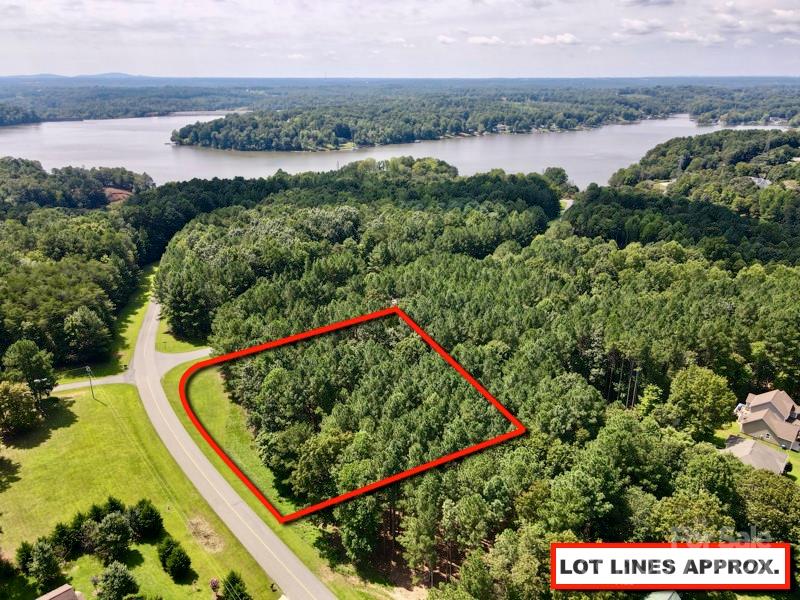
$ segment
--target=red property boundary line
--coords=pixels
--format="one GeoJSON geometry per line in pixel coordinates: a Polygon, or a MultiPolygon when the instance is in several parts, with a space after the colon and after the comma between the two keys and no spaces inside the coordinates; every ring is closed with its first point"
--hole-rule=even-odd
{"type": "Polygon", "coordinates": [[[429,470],[436,467],[520,436],[526,432],[525,426],[492,395],[415,322],[396,305],[388,308],[254,346],[201,361],[189,367],[180,378],[179,394],[184,409],[200,434],[221,459],[280,523],[284,524],[429,470]],[[187,391],[188,384],[193,375],[205,368],[343,329],[392,315],[399,317],[514,426],[513,430],[353,490],[285,515],[279,512],[216,442],[204,427],[194,412],[189,401],[187,391]]]}
{"type": "Polygon", "coordinates": [[[720,590],[784,590],[791,589],[791,545],[787,543],[712,542],[702,543],[670,542],[654,543],[646,542],[642,543],[632,542],[603,543],[573,542],[568,543],[552,542],[550,548],[550,588],[556,590],[707,590],[711,591],[720,590]],[[783,584],[724,584],[713,586],[697,584],[556,584],[556,548],[596,548],[598,547],[613,548],[769,548],[780,548],[784,550],[785,559],[784,566],[785,580],[783,584]]]}

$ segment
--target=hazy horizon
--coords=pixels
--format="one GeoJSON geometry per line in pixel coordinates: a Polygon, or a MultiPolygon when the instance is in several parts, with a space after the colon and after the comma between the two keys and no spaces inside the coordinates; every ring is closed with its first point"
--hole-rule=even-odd
{"type": "Polygon", "coordinates": [[[53,73],[67,75],[120,72],[166,77],[339,78],[465,78],[688,77],[757,75],[800,76],[800,8],[794,0],[448,0],[434,3],[415,0],[390,5],[372,0],[344,0],[316,3],[305,0],[205,0],[172,2],[93,0],[57,0],[33,3],[0,1],[0,72],[10,75],[53,73]]]}

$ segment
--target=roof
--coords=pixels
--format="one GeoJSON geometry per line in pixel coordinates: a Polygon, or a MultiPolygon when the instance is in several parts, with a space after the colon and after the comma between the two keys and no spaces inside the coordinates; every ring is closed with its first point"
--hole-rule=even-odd
{"type": "Polygon", "coordinates": [[[51,591],[37,598],[37,600],[78,600],[84,596],[77,595],[72,586],[68,584],[64,584],[58,588],[51,591]]]}
{"type": "Polygon", "coordinates": [[[739,421],[741,425],[759,421],[763,421],[775,437],[791,442],[796,441],[800,430],[800,421],[789,422],[782,420],[770,409],[765,407],[757,411],[752,411],[741,414],[739,421]]]}
{"type": "Polygon", "coordinates": [[[746,404],[752,410],[762,406],[771,405],[785,418],[788,418],[791,413],[792,408],[798,409],[791,397],[785,392],[781,390],[774,390],[757,395],[753,394],[749,394],[746,400],[746,404]]]}
{"type": "Polygon", "coordinates": [[[765,444],[752,439],[747,439],[734,435],[730,435],[726,441],[726,448],[721,451],[732,454],[742,462],[755,468],[767,470],[777,474],[782,474],[784,470],[788,457],[785,453],[769,447],[765,444]]]}
{"type": "Polygon", "coordinates": [[[658,591],[648,594],[645,598],[645,600],[680,600],[680,597],[677,592],[673,591],[658,591]]]}

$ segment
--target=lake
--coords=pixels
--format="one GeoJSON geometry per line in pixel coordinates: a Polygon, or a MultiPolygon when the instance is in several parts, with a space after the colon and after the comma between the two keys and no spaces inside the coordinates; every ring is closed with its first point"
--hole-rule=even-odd
{"type": "Polygon", "coordinates": [[[193,147],[179,147],[169,144],[170,132],[190,122],[208,120],[219,117],[218,113],[143,118],[55,122],[0,128],[0,154],[37,160],[47,169],[65,166],[121,166],[137,172],[146,172],[158,183],[196,178],[219,178],[269,176],[280,168],[290,173],[331,170],[350,162],[367,158],[384,159],[394,156],[436,157],[456,166],[463,176],[500,167],[508,172],[540,172],[548,166],[564,167],[572,181],[582,188],[591,182],[605,183],[616,170],[639,160],[645,152],[657,144],[674,137],[700,134],[716,130],[721,126],[699,127],[684,114],[661,120],[648,120],[633,124],[613,125],[582,131],[495,135],[432,141],[330,152],[235,152],[193,147]]]}

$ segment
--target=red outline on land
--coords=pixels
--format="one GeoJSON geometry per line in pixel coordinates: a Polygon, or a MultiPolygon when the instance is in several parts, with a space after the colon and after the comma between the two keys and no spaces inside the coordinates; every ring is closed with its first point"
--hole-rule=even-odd
{"type": "Polygon", "coordinates": [[[182,404],[192,423],[215,452],[280,523],[284,524],[361,495],[378,489],[522,435],[526,432],[525,426],[511,413],[398,306],[388,308],[328,325],[201,361],[189,367],[180,378],[179,393],[182,404]],[[187,393],[187,385],[192,376],[202,369],[226,362],[350,327],[391,315],[398,316],[514,426],[513,430],[401,472],[286,515],[281,514],[220,447],[203,426],[190,405],[187,393]]]}
{"type": "Polygon", "coordinates": [[[550,548],[550,560],[551,564],[550,581],[550,588],[555,590],[707,590],[711,591],[720,590],[782,590],[791,589],[791,574],[790,544],[786,543],[748,542],[651,542],[552,542],[550,548]],[[670,583],[672,584],[556,584],[556,548],[589,548],[596,547],[619,548],[704,548],[782,548],[785,554],[784,567],[785,581],[781,584],[722,584],[714,585],[670,583]]]}

